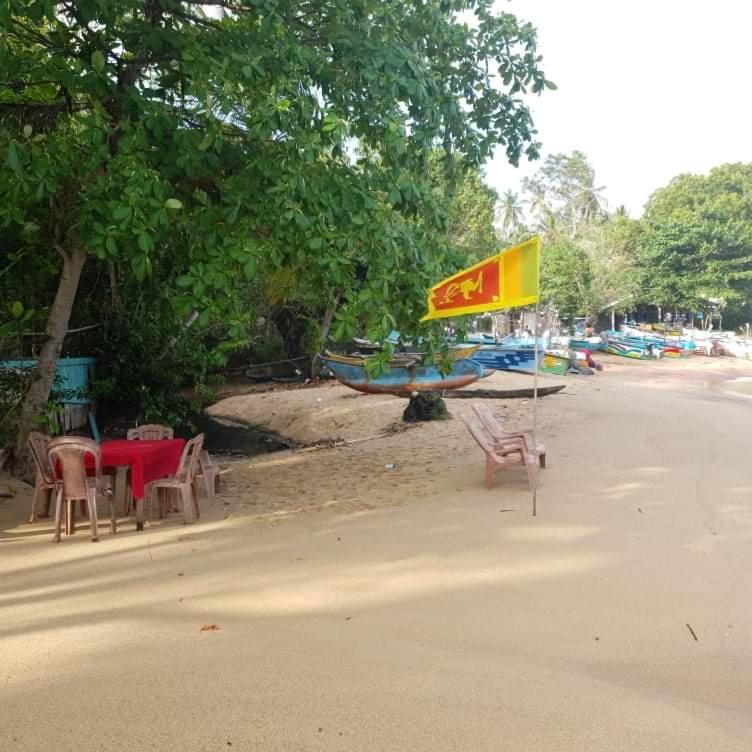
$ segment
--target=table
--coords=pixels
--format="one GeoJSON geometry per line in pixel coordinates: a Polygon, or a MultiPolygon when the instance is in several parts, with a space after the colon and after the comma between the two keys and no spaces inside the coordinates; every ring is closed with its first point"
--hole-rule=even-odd
{"type": "MultiPolygon", "coordinates": [[[[143,504],[146,485],[153,481],[176,473],[185,443],[185,439],[173,439],[169,440],[116,440],[99,443],[101,455],[101,464],[103,471],[120,467],[127,467],[130,471],[130,485],[136,508],[136,526],[139,531],[143,530],[144,516],[143,504]]],[[[87,466],[90,460],[93,467],[93,459],[87,456],[87,466]]]]}

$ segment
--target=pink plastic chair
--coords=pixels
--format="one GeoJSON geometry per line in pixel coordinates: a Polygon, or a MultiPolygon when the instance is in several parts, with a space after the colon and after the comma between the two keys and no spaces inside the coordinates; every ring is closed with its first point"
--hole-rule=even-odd
{"type": "Polygon", "coordinates": [[[56,489],[56,481],[53,469],[48,459],[48,446],[51,441],[50,437],[38,432],[30,432],[27,443],[35,464],[37,471],[31,506],[30,524],[38,521],[37,504],[41,494],[46,499],[45,512],[42,516],[49,516],[50,500],[56,489]]]}
{"type": "Polygon", "coordinates": [[[53,540],[59,543],[61,539],[61,521],[63,504],[66,506],[65,531],[67,536],[74,532],[75,501],[85,501],[88,509],[91,531],[92,542],[98,541],[97,510],[96,506],[97,492],[107,495],[110,507],[111,533],[116,534],[116,517],[111,486],[104,484],[101,469],[101,455],[99,447],[93,440],[79,437],[62,437],[49,442],[48,451],[49,462],[55,474],[57,485],[55,516],[55,532],[53,540]],[[85,460],[87,454],[94,458],[95,474],[92,479],[87,476],[85,460]]]}
{"type": "MultiPolygon", "coordinates": [[[[128,430],[126,436],[127,440],[170,440],[174,438],[174,432],[172,428],[158,424],[144,424],[128,430]]],[[[123,515],[129,515],[132,508],[133,499],[130,490],[130,484],[128,483],[123,505],[123,515]]]]}
{"type": "Polygon", "coordinates": [[[207,450],[202,450],[199,455],[199,465],[201,477],[203,477],[207,495],[207,497],[214,497],[219,487],[220,468],[212,459],[207,450]]]}
{"type": "Polygon", "coordinates": [[[127,431],[127,440],[162,440],[174,438],[174,432],[172,428],[156,424],[143,424],[127,431]]]}
{"type": "Polygon", "coordinates": [[[489,439],[480,425],[475,422],[468,416],[462,415],[462,419],[472,436],[483,450],[486,456],[485,483],[488,489],[492,488],[493,480],[496,473],[501,470],[513,467],[525,467],[530,487],[534,486],[535,460],[526,451],[524,445],[521,440],[511,441],[503,445],[494,445],[489,439]]]}
{"type": "Polygon", "coordinates": [[[165,499],[158,491],[174,492],[181,502],[183,509],[185,524],[192,523],[194,515],[197,519],[200,515],[197,497],[195,490],[195,483],[199,462],[199,456],[202,450],[204,438],[204,434],[199,434],[185,444],[177,472],[173,477],[154,481],[149,484],[147,493],[149,508],[148,517],[151,522],[154,496],[156,494],[158,499],[160,519],[165,516],[165,499]]]}
{"type": "Polygon", "coordinates": [[[541,468],[546,468],[546,448],[544,444],[538,443],[533,449],[533,440],[531,432],[509,432],[504,429],[501,422],[496,418],[488,406],[481,403],[474,403],[472,407],[483,426],[488,432],[494,441],[500,443],[522,439],[526,451],[537,457],[541,468]]]}

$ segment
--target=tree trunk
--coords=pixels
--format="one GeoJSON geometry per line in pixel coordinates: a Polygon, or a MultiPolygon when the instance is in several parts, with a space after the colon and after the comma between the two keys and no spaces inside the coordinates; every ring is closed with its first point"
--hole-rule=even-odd
{"type": "MultiPolygon", "coordinates": [[[[331,306],[326,309],[320,329],[321,346],[325,348],[331,326],[341,297],[339,291],[335,296],[334,300],[331,306]]],[[[311,372],[311,378],[319,378],[321,373],[321,359],[318,352],[312,357],[311,372]]]]}
{"type": "Polygon", "coordinates": [[[48,319],[45,333],[46,337],[40,353],[37,365],[31,375],[31,382],[22,405],[15,446],[15,456],[23,454],[28,435],[34,426],[34,419],[41,411],[48,398],[54,380],[57,363],[62,349],[83,267],[87,257],[86,250],[77,249],[67,252],[58,248],[63,260],[63,266],[55,298],[48,319]]]}

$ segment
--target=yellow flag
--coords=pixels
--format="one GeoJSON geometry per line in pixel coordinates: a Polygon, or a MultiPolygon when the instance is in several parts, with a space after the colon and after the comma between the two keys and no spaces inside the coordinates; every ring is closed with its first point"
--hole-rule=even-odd
{"type": "Polygon", "coordinates": [[[498,254],[483,261],[444,280],[431,288],[427,298],[428,313],[423,317],[423,321],[529,305],[538,301],[540,240],[539,236],[534,236],[530,240],[502,251],[498,254]]]}

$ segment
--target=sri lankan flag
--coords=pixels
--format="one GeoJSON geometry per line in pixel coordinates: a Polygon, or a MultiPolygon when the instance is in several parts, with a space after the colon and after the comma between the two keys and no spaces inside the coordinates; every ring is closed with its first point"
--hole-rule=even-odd
{"type": "Polygon", "coordinates": [[[540,237],[534,236],[530,240],[502,251],[498,254],[452,276],[432,287],[428,294],[428,313],[423,317],[423,321],[528,305],[538,301],[540,237]]]}

